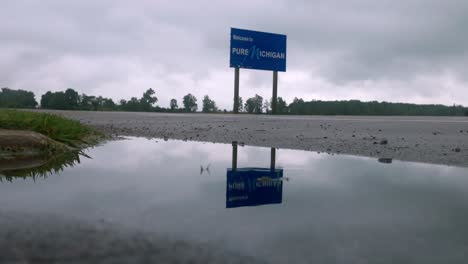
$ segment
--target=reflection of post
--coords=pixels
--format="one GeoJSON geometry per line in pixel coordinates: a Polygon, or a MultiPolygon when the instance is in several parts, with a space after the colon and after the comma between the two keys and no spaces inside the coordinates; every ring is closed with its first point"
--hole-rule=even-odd
{"type": "Polygon", "coordinates": [[[279,72],[275,71],[273,73],[273,90],[271,106],[272,112],[273,115],[277,114],[277,95],[278,77],[278,73],[279,72]]]}
{"type": "Polygon", "coordinates": [[[239,105],[239,69],[237,66],[235,69],[234,92],[234,107],[233,111],[234,113],[238,113],[239,105]]]}
{"type": "Polygon", "coordinates": [[[235,141],[233,142],[232,143],[232,169],[233,171],[237,170],[237,142],[235,141]]]}
{"type": "Polygon", "coordinates": [[[276,153],[276,149],[275,148],[271,148],[271,159],[270,166],[271,170],[274,170],[275,168],[276,153]]]}

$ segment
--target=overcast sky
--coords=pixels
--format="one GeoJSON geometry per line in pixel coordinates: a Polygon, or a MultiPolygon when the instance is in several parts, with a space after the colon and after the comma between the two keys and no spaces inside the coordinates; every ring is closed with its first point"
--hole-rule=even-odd
{"type": "MultiPolygon", "coordinates": [[[[468,104],[468,1],[464,0],[285,0],[281,1],[251,0],[246,1],[196,0],[107,1],[85,0],[76,1],[48,0],[27,1],[19,0],[2,0],[0,10],[0,86],[35,91],[37,101],[48,90],[57,91],[71,87],[81,93],[110,97],[116,100],[141,95],[148,87],[155,89],[160,106],[168,106],[171,97],[180,100],[186,93],[193,93],[200,101],[206,93],[222,108],[232,109],[234,70],[229,67],[229,51],[230,27],[235,27],[286,34],[288,38],[287,72],[279,74],[279,94],[289,102],[294,98],[329,100],[353,99],[419,103],[468,104]]],[[[245,99],[257,93],[265,98],[271,98],[272,73],[267,71],[240,70],[240,95],[245,99]]]]}

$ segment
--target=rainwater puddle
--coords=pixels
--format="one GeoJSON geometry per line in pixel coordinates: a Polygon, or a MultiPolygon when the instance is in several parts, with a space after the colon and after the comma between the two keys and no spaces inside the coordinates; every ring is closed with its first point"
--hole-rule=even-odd
{"type": "Polygon", "coordinates": [[[130,138],[126,140],[112,141],[84,152],[91,158],[81,157],[80,162],[57,173],[17,178],[11,171],[0,183],[0,199],[2,209],[33,214],[50,213],[88,221],[106,221],[153,234],[196,243],[200,242],[213,244],[225,249],[272,263],[415,263],[465,263],[468,253],[468,170],[463,168],[394,161],[390,164],[379,162],[375,159],[338,155],[319,154],[311,152],[220,144],[130,138]]]}

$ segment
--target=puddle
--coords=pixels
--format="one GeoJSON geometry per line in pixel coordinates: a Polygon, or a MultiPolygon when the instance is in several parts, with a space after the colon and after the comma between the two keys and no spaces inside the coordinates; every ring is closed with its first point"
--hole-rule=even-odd
{"type": "Polygon", "coordinates": [[[464,168],[394,161],[390,164],[374,159],[349,156],[320,154],[309,152],[233,145],[132,138],[128,140],[113,141],[85,152],[90,158],[85,158],[46,177],[14,177],[14,171],[8,174],[9,181],[0,182],[0,197],[2,209],[31,213],[50,213],[90,221],[106,221],[142,231],[187,241],[211,243],[246,256],[254,256],[272,263],[354,263],[358,262],[381,263],[463,263],[468,257],[468,170],[464,168]]]}

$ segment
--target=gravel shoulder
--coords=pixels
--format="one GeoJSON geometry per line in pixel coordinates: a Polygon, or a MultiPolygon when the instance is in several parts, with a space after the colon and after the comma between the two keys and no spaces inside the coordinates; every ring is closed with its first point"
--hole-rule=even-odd
{"type": "Polygon", "coordinates": [[[468,117],[400,117],[336,116],[272,116],[216,114],[175,114],[120,112],[52,111],[48,111],[83,122],[109,135],[173,139],[223,143],[230,143],[234,141],[242,142],[247,145],[305,150],[341,154],[346,154],[378,158],[390,158],[398,160],[450,165],[468,167],[468,117]]]}

